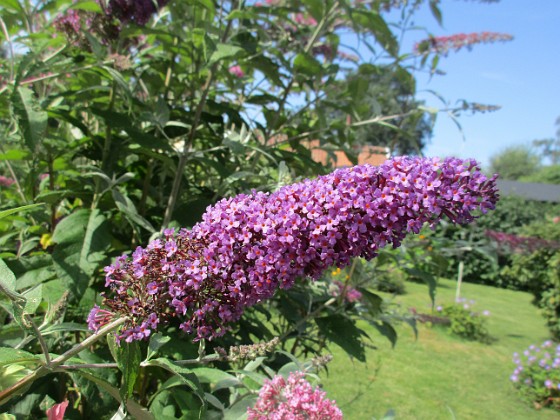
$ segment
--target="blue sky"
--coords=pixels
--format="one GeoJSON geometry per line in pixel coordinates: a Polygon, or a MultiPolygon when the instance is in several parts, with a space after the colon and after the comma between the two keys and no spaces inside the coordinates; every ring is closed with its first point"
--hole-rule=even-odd
{"type": "MultiPolygon", "coordinates": [[[[426,27],[434,36],[486,31],[510,33],[515,39],[508,43],[478,44],[470,51],[464,49],[457,52],[452,51],[440,60],[440,69],[447,73],[443,76],[435,76],[431,79],[420,74],[418,78],[418,98],[426,100],[428,105],[442,108],[441,102],[425,90],[430,89],[439,93],[452,103],[459,99],[488,104],[502,105],[502,110],[485,114],[465,115],[460,118],[463,134],[459,131],[454,123],[444,113],[438,116],[432,141],[425,151],[427,156],[446,156],[473,157],[486,166],[491,156],[509,145],[529,143],[534,139],[555,137],[556,129],[555,121],[560,115],[560,58],[559,54],[560,30],[560,0],[502,0],[498,3],[485,4],[474,0],[443,0],[441,6],[443,17],[443,27],[439,27],[427,8],[421,11],[415,20],[418,25],[426,27]]],[[[423,34],[415,31],[406,38],[405,45],[421,39],[423,34]]]]}

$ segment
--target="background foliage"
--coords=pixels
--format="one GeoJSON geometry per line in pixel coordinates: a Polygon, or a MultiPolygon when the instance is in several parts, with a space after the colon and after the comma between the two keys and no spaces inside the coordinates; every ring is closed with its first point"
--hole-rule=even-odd
{"type": "MultiPolygon", "coordinates": [[[[190,227],[199,220],[206,207],[220,198],[255,189],[269,191],[304,177],[323,173],[329,170],[313,160],[306,141],[315,139],[326,151],[343,150],[355,161],[355,144],[375,143],[403,153],[420,153],[429,135],[431,118],[414,99],[416,69],[436,72],[440,51],[401,52],[398,33],[412,28],[412,15],[425,3],[441,23],[438,1],[268,1],[264,4],[233,1],[183,0],[150,2],[134,1],[134,8],[122,9],[118,1],[6,0],[0,10],[2,53],[0,60],[0,208],[0,272],[2,280],[0,348],[0,409],[19,417],[39,417],[56,402],[70,401],[67,418],[124,416],[125,408],[134,418],[239,418],[254,401],[258,390],[269,376],[297,369],[315,373],[325,364],[313,358],[337,344],[351,357],[364,362],[366,351],[378,339],[359,327],[363,321],[394,344],[397,336],[391,322],[413,320],[387,310],[379,296],[368,290],[367,278],[356,264],[344,279],[327,278],[312,284],[304,283],[247,312],[231,334],[206,345],[196,345],[174,325],[146,342],[117,346],[110,334],[107,342],[91,341],[84,320],[104,288],[103,270],[113,259],[156,237],[164,227],[190,227]],[[274,345],[252,348],[250,358],[240,350],[242,345],[271,342],[276,336],[281,339],[274,345]],[[389,22],[387,12],[398,9],[398,22],[389,22]],[[362,294],[358,302],[348,298],[350,289],[362,294]],[[238,349],[225,357],[221,348],[238,349]],[[65,352],[79,347],[79,356],[65,352]]],[[[386,261],[406,261],[404,270],[428,283],[433,297],[440,252],[417,253],[406,247],[400,257],[388,255],[386,261]]],[[[383,271],[390,263],[380,260],[376,269],[383,271]]]]}

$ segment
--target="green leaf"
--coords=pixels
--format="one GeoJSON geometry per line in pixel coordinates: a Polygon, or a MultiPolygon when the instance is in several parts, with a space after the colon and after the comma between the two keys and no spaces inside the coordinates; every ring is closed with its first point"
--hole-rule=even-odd
{"type": "Polygon", "coordinates": [[[7,266],[4,261],[0,259],[0,291],[8,297],[12,301],[13,314],[12,314],[17,323],[24,329],[30,329],[31,327],[24,319],[24,314],[26,303],[26,298],[22,295],[16,292],[15,291],[16,280],[14,274],[7,266]]]}
{"type": "Polygon", "coordinates": [[[207,401],[216,408],[223,412],[225,408],[221,401],[213,395],[209,393],[205,393],[205,397],[206,401],[207,401]]]}
{"type": "Polygon", "coordinates": [[[279,374],[285,377],[288,377],[290,373],[300,371],[301,369],[300,365],[293,362],[289,362],[281,367],[278,371],[279,374]]]}
{"type": "Polygon", "coordinates": [[[0,211],[0,219],[4,218],[12,214],[26,211],[40,207],[44,206],[43,202],[38,204],[34,204],[22,206],[6,210],[0,211]]]}
{"type": "Polygon", "coordinates": [[[213,384],[217,383],[221,381],[227,381],[231,383],[239,383],[239,380],[234,376],[221,370],[216,368],[202,367],[195,367],[190,369],[197,377],[201,383],[208,383],[213,384]]]}
{"type": "Polygon", "coordinates": [[[16,277],[14,274],[5,263],[1,258],[0,260],[0,285],[4,293],[8,292],[12,292],[14,296],[22,297],[19,293],[15,293],[16,289],[16,277]]]}
{"type": "MultiPolygon", "coordinates": [[[[82,370],[76,370],[75,373],[95,383],[98,387],[102,389],[108,393],[119,402],[123,402],[118,389],[103,379],[97,377],[89,373],[82,370]]],[[[125,402],[128,413],[136,420],[155,420],[151,413],[150,413],[143,407],[130,398],[125,402]]]]}
{"type": "Polygon", "coordinates": [[[441,11],[438,5],[440,0],[430,0],[429,3],[430,10],[432,14],[437,21],[440,26],[443,24],[442,15],[441,11]]]}
{"type": "Polygon", "coordinates": [[[27,314],[34,314],[37,309],[40,305],[42,300],[42,284],[39,285],[23,293],[24,298],[26,299],[26,303],[23,311],[27,314]]]}
{"type": "Polygon", "coordinates": [[[0,154],[0,160],[24,160],[30,157],[30,153],[26,150],[22,150],[12,149],[13,150],[9,150],[4,153],[0,154]]]}
{"type": "Polygon", "coordinates": [[[69,9],[81,10],[99,13],[102,12],[100,5],[95,1],[80,1],[82,2],[75,3],[70,6],[69,9]]]}
{"type": "Polygon", "coordinates": [[[237,402],[225,411],[223,419],[226,420],[239,420],[246,419],[247,415],[247,409],[255,405],[257,398],[256,394],[246,397],[237,402]]]}
{"type": "Polygon", "coordinates": [[[210,65],[221,60],[226,59],[231,59],[237,56],[239,56],[241,52],[244,52],[244,49],[238,46],[222,43],[218,43],[215,50],[210,57],[208,64],[210,65]]]}
{"type": "Polygon", "coordinates": [[[75,331],[90,332],[89,328],[81,324],[76,323],[72,322],[66,322],[49,326],[41,330],[42,335],[47,335],[58,332],[68,332],[75,331]]]}
{"type": "Polygon", "coordinates": [[[146,361],[152,358],[156,355],[158,350],[171,340],[171,337],[165,336],[161,333],[154,333],[150,338],[146,361]]]}
{"type": "Polygon", "coordinates": [[[303,2],[307,7],[307,9],[313,18],[318,22],[323,18],[325,12],[324,8],[327,3],[322,0],[304,0],[303,2]]]}
{"type": "Polygon", "coordinates": [[[33,153],[38,145],[46,135],[48,115],[46,111],[42,110],[33,93],[30,89],[20,86],[16,88],[12,97],[15,112],[18,117],[21,130],[26,144],[33,153]]]}
{"type": "Polygon", "coordinates": [[[249,103],[259,105],[264,105],[270,103],[278,103],[280,100],[277,96],[266,93],[261,93],[263,94],[253,95],[247,98],[246,102],[249,103]]]}
{"type": "Polygon", "coordinates": [[[141,359],[141,353],[138,341],[132,341],[132,343],[122,342],[116,348],[116,354],[117,356],[116,361],[120,371],[122,372],[122,383],[120,391],[121,396],[125,402],[131,397],[134,389],[135,382],[139,375],[141,359]]]}
{"type": "Polygon", "coordinates": [[[381,312],[381,307],[384,300],[379,296],[371,292],[364,288],[359,288],[359,290],[362,294],[363,297],[362,302],[366,307],[369,313],[372,318],[377,317],[381,312]]]}
{"type": "Polygon", "coordinates": [[[405,271],[410,275],[421,279],[428,285],[430,298],[433,306],[435,305],[435,300],[437,288],[437,279],[431,273],[412,267],[414,268],[405,268],[405,271]]]}
{"type": "Polygon", "coordinates": [[[0,366],[10,365],[15,363],[19,363],[38,362],[41,360],[39,355],[35,355],[31,353],[22,350],[16,349],[9,347],[0,347],[0,366]]]}
{"type": "Polygon", "coordinates": [[[320,74],[322,70],[322,67],[319,61],[314,58],[314,57],[307,53],[299,53],[294,60],[294,70],[305,75],[310,76],[314,76],[320,74]]]}
{"type": "Polygon", "coordinates": [[[353,22],[359,27],[367,29],[375,36],[376,40],[387,52],[396,57],[398,54],[398,43],[386,22],[376,11],[354,10],[351,17],[353,22]]]}
{"type": "Polygon", "coordinates": [[[18,12],[23,12],[24,10],[20,4],[18,0],[4,0],[3,3],[3,7],[7,8],[6,9],[6,10],[10,10],[17,13],[18,12]]]}
{"type": "Polygon", "coordinates": [[[146,363],[149,366],[157,366],[162,368],[177,376],[181,381],[184,384],[188,386],[193,390],[195,394],[200,400],[205,407],[206,405],[206,401],[204,398],[204,391],[202,388],[197,376],[192,372],[192,370],[181,366],[165,358],[160,358],[154,359],[146,363]]]}
{"type": "Polygon", "coordinates": [[[118,208],[130,221],[133,227],[135,227],[135,224],[145,229],[151,233],[155,233],[156,231],[154,227],[144,218],[139,214],[132,200],[115,189],[113,189],[112,194],[114,201],[118,208]]]}
{"type": "Polygon", "coordinates": [[[173,153],[174,151],[167,141],[144,132],[136,128],[136,126],[131,124],[129,115],[122,113],[114,112],[94,107],[89,108],[93,113],[106,121],[109,125],[115,129],[122,129],[131,137],[131,145],[137,144],[151,150],[156,150],[160,149],[164,151],[173,153]]]}
{"type": "Polygon", "coordinates": [[[52,266],[52,258],[50,254],[39,254],[37,255],[27,256],[14,260],[9,261],[10,268],[14,271],[17,279],[16,286],[16,290],[20,291],[32,287],[49,280],[55,276],[55,272],[52,266]]]}
{"type": "Polygon", "coordinates": [[[396,345],[397,339],[397,335],[396,331],[393,326],[389,323],[385,321],[380,321],[376,322],[370,322],[370,324],[374,327],[384,336],[389,339],[393,347],[396,345]]]}
{"type": "Polygon", "coordinates": [[[129,98],[133,98],[133,95],[130,89],[130,87],[126,80],[123,77],[120,72],[110,67],[106,66],[102,66],[103,69],[108,72],[111,77],[112,80],[115,81],[118,86],[120,86],[129,98]]]}
{"type": "Polygon", "coordinates": [[[332,315],[326,317],[316,318],[315,321],[317,324],[321,333],[328,339],[335,343],[345,350],[348,354],[354,357],[360,361],[365,362],[365,350],[361,338],[367,334],[357,327],[353,321],[342,315],[332,315]]]}
{"type": "Polygon", "coordinates": [[[107,221],[99,210],[80,209],[60,221],[56,227],[52,239],[56,244],[52,255],[54,268],[57,274],[76,299],[81,297],[89,285],[90,279],[105,257],[105,251],[110,246],[111,237],[107,221]]]}

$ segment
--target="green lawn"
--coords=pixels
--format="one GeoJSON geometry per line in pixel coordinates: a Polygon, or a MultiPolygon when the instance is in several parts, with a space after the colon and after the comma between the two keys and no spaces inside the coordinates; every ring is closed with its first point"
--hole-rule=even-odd
{"type": "MultiPolygon", "coordinates": [[[[399,338],[396,347],[392,349],[389,342],[366,325],[364,327],[379,349],[367,351],[367,364],[350,360],[340,348],[333,346],[331,350],[335,358],[329,365],[329,374],[324,376],[324,387],[329,397],[336,400],[347,419],[364,419],[381,418],[386,411],[393,408],[397,419],[545,419],[560,418],[559,414],[550,410],[536,410],[519,400],[508,379],[513,369],[512,352],[525,350],[532,343],[541,343],[547,339],[547,331],[537,309],[530,302],[531,298],[529,294],[470,284],[463,284],[462,296],[476,301],[475,309],[481,311],[486,309],[490,311],[489,330],[496,341],[489,345],[465,341],[450,336],[441,329],[419,325],[419,336],[417,341],[408,325],[398,325],[399,338]]],[[[393,299],[405,309],[413,306],[420,312],[428,312],[430,304],[427,287],[419,284],[407,283],[407,294],[393,299]]],[[[455,294],[455,282],[443,280],[437,290],[436,303],[453,302],[455,294]]]]}

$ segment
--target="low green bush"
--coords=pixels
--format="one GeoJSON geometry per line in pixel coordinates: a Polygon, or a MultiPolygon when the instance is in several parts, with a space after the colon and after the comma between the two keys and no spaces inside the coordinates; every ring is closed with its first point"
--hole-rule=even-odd
{"type": "Polygon", "coordinates": [[[469,340],[482,342],[486,343],[490,341],[490,336],[487,327],[487,317],[491,314],[486,310],[481,314],[473,310],[474,301],[468,301],[463,298],[459,298],[455,303],[437,307],[436,310],[439,314],[449,320],[449,331],[453,334],[469,340]]]}
{"type": "Polygon", "coordinates": [[[532,345],[521,354],[514,352],[513,359],[516,366],[510,378],[514,386],[525,400],[532,404],[538,409],[544,407],[548,407],[560,409],[560,345],[549,340],[543,343],[540,347],[532,345]]]}

